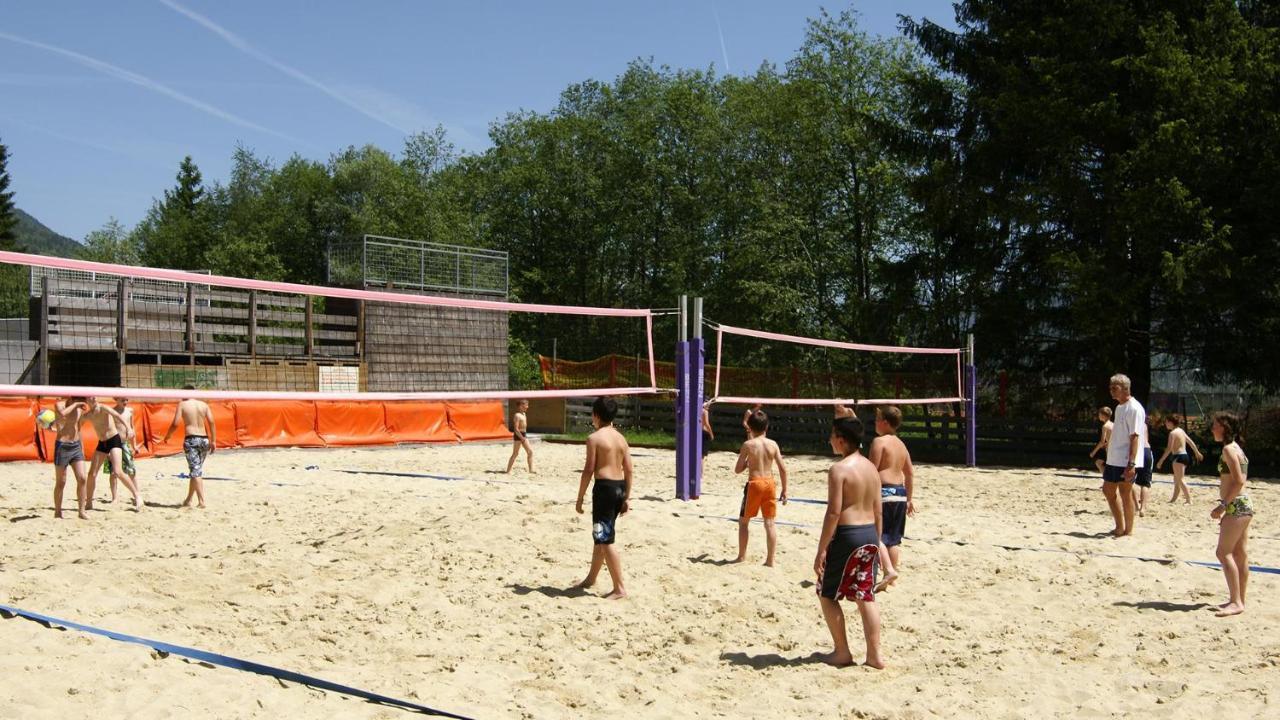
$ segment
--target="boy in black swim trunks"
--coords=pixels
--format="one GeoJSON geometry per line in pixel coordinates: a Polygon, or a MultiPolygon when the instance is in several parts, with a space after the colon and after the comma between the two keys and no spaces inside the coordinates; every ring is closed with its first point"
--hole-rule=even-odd
{"type": "Polygon", "coordinates": [[[838,601],[851,599],[856,602],[861,618],[866,644],[866,665],[876,668],[885,667],[880,652],[880,616],[875,600],[875,580],[882,523],[881,480],[875,466],[859,452],[863,437],[863,424],[855,417],[835,419],[829,440],[833,451],[843,457],[830,468],[828,479],[828,502],[814,564],[821,607],[834,643],[834,651],[820,656],[824,662],[840,667],[854,664],[846,632],[844,613],[838,601]]]}
{"type": "Polygon", "coordinates": [[[517,406],[517,412],[513,414],[512,422],[513,440],[512,452],[506,468],[506,473],[510,474],[522,448],[526,451],[528,469],[531,474],[535,473],[533,462],[533,451],[530,443],[526,435],[528,427],[527,416],[529,405],[529,400],[520,400],[517,406]]]}
{"type": "Polygon", "coordinates": [[[617,412],[617,402],[610,397],[598,397],[593,405],[593,423],[596,429],[587,440],[585,464],[581,476],[576,508],[578,514],[584,514],[583,504],[587,489],[594,476],[595,482],[592,493],[592,531],[594,547],[588,576],[575,587],[585,589],[594,585],[602,565],[607,565],[614,587],[604,598],[619,599],[626,597],[619,554],[615,546],[616,524],[619,515],[628,512],[628,501],[632,486],[633,468],[628,443],[612,424],[617,412]]]}

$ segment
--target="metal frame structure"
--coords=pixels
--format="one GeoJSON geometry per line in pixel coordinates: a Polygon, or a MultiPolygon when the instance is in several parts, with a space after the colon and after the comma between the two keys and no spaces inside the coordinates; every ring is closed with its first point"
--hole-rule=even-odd
{"type": "Polygon", "coordinates": [[[364,235],[360,240],[331,242],[328,247],[327,284],[367,288],[386,287],[409,290],[447,292],[507,297],[509,292],[509,256],[507,252],[375,235],[364,235]]]}

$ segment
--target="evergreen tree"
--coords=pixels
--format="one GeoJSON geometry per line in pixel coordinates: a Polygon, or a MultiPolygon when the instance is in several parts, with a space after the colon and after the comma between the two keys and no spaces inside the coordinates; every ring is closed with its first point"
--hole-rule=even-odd
{"type": "Polygon", "coordinates": [[[204,269],[206,252],[214,242],[214,231],[208,198],[204,189],[200,172],[191,157],[187,155],[180,164],[176,185],[173,189],[165,191],[163,199],[156,201],[136,230],[141,248],[143,262],[150,266],[189,270],[204,269]]]}
{"type": "Polygon", "coordinates": [[[8,148],[0,142],[0,249],[7,250],[17,250],[16,235],[14,231],[17,221],[14,211],[13,192],[9,190],[10,178],[7,168],[8,156],[8,148]]]}

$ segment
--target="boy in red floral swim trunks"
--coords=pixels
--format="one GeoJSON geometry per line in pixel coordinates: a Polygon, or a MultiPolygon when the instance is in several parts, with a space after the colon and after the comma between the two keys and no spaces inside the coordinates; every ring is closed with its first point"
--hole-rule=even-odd
{"type": "Polygon", "coordinates": [[[879,669],[885,667],[880,652],[880,616],[874,600],[876,575],[882,519],[880,477],[874,465],[859,452],[862,443],[863,427],[857,417],[834,419],[830,440],[831,448],[843,458],[830,468],[828,480],[828,503],[814,565],[822,610],[833,640],[834,651],[821,657],[825,663],[840,667],[854,664],[845,627],[845,617],[839,601],[843,599],[854,599],[860,613],[866,644],[866,665],[879,669]]]}

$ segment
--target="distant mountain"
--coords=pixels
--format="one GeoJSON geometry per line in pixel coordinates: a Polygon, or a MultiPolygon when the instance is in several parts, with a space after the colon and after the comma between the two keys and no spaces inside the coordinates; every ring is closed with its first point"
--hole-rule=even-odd
{"type": "Polygon", "coordinates": [[[73,239],[60,235],[47,227],[34,217],[20,209],[15,209],[17,223],[14,229],[17,245],[30,253],[62,257],[73,257],[82,246],[73,239]]]}

